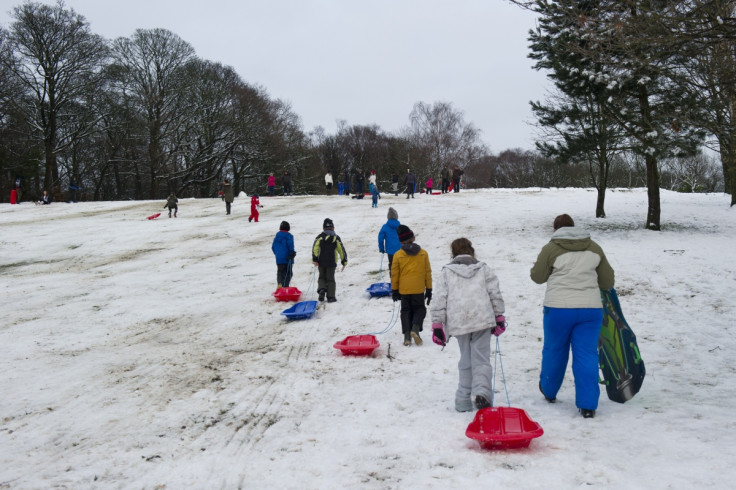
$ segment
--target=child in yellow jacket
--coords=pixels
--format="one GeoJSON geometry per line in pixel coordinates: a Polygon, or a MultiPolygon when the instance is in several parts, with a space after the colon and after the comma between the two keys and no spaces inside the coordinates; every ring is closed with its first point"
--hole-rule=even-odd
{"type": "Polygon", "coordinates": [[[430,261],[427,252],[415,243],[415,236],[411,229],[403,224],[396,229],[402,247],[395,253],[391,267],[392,297],[394,301],[401,301],[401,320],[405,346],[411,345],[412,338],[416,345],[423,345],[419,334],[423,329],[423,322],[426,315],[426,305],[430,304],[432,293],[432,282],[430,261]]]}

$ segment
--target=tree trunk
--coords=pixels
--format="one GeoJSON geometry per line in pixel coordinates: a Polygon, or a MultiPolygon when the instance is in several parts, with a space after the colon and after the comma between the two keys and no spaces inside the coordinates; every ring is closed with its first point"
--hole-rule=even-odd
{"type": "Polygon", "coordinates": [[[651,155],[645,156],[647,175],[648,205],[646,228],[655,231],[660,231],[660,199],[659,188],[660,184],[659,175],[657,164],[657,159],[651,155]]]}
{"type": "MultiPolygon", "coordinates": [[[[652,148],[645,143],[644,148],[646,153],[645,158],[647,179],[648,199],[648,208],[647,213],[646,228],[655,231],[660,231],[660,199],[659,190],[660,182],[657,162],[657,158],[649,152],[652,148]]],[[[641,128],[644,135],[650,134],[653,130],[652,123],[652,113],[649,101],[648,92],[645,86],[640,85],[639,90],[639,105],[642,123],[641,128]]]]}
{"type": "Polygon", "coordinates": [[[596,217],[599,218],[605,218],[606,216],[604,207],[605,195],[607,188],[607,184],[610,167],[610,163],[606,147],[601,147],[597,157],[598,166],[598,181],[596,186],[597,190],[596,217]]]}
{"type": "Polygon", "coordinates": [[[724,186],[725,192],[731,194],[731,206],[735,204],[736,186],[736,135],[734,131],[734,126],[733,122],[736,121],[736,98],[731,91],[729,110],[729,120],[733,123],[728,127],[732,130],[727,133],[727,144],[721,143],[721,152],[724,174],[724,186]]]}
{"type": "Polygon", "coordinates": [[[49,114],[49,124],[46,130],[46,135],[44,139],[45,165],[45,170],[44,187],[47,189],[51,189],[58,184],[59,178],[57,160],[55,151],[56,143],[56,119],[54,114],[49,114]]]}
{"type": "Polygon", "coordinates": [[[736,179],[736,147],[734,146],[736,143],[736,135],[729,135],[727,141],[723,139],[719,139],[720,155],[723,168],[724,182],[724,192],[731,194],[731,207],[736,203],[736,179]]]}
{"type": "MultiPolygon", "coordinates": [[[[726,162],[728,170],[726,176],[726,181],[724,182],[726,189],[730,189],[731,199],[730,207],[736,205],[736,152],[730,151],[726,157],[726,162]]],[[[722,153],[722,159],[724,156],[722,153]]]]}
{"type": "Polygon", "coordinates": [[[596,214],[596,218],[605,218],[606,216],[604,208],[605,195],[606,191],[606,186],[600,186],[597,193],[596,214]]]}

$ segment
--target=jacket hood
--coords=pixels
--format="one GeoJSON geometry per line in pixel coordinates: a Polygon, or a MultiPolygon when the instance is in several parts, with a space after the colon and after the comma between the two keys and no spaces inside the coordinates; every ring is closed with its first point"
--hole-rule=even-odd
{"type": "Polygon", "coordinates": [[[562,227],[553,233],[551,241],[563,248],[567,250],[573,251],[586,250],[590,244],[591,240],[589,232],[576,227],[562,227]]]}
{"type": "Polygon", "coordinates": [[[413,242],[411,243],[406,243],[401,245],[401,249],[405,251],[408,255],[417,255],[421,249],[421,247],[417,244],[413,242]]]}
{"type": "Polygon", "coordinates": [[[483,263],[469,255],[458,255],[448,264],[443,267],[464,278],[470,278],[483,268],[483,263]]]}

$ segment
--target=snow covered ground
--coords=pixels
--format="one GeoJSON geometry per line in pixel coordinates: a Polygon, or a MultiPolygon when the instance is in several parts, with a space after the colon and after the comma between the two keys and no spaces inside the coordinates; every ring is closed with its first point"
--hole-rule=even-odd
{"type": "MultiPolygon", "coordinates": [[[[286,488],[290,489],[395,488],[734,488],[736,444],[736,363],[736,209],[728,209],[729,196],[662,192],[662,232],[645,231],[646,190],[610,190],[606,203],[607,219],[594,219],[596,192],[589,189],[476,190],[410,200],[385,194],[377,207],[341,196],[262,198],[261,223],[248,223],[249,198],[237,198],[229,217],[220,199],[181,199],[178,218],[144,219],[162,208],[164,201],[0,205],[0,371],[0,488],[286,488]],[[391,204],[428,251],[435,273],[449,260],[449,242],[464,235],[472,240],[478,256],[497,271],[506,303],[509,328],[500,341],[511,406],[523,408],[545,431],[524,450],[486,451],[464,435],[474,413],[456,413],[453,404],[459,355],[454,340],[443,351],[431,342],[427,320],[423,346],[403,347],[400,325],[377,337],[381,345],[370,357],[344,357],[332,345],[348,335],[382,331],[389,325],[395,307],[390,298],[370,299],[365,289],[380,279],[377,234],[391,204]],[[551,233],[553,217],[566,211],[601,244],[616,272],[616,285],[626,317],[636,334],[648,373],[640,394],[624,405],[609,402],[603,390],[596,419],[584,419],[576,412],[570,368],[556,405],[545,403],[537,388],[541,351],[541,304],[545,288],[529,280],[529,269],[551,233]],[[276,268],[270,246],[281,220],[289,220],[298,251],[293,285],[307,292],[313,275],[309,251],[325,217],[332,218],[349,254],[349,267],[337,274],[338,302],[321,308],[308,320],[288,321],[280,313],[291,304],[274,301],[276,268]]],[[[496,391],[496,404],[506,404],[504,390],[496,391]]]]}

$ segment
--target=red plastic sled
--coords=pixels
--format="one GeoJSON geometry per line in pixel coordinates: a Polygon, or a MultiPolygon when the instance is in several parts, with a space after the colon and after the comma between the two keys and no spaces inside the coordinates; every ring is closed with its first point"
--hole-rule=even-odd
{"type": "Polygon", "coordinates": [[[342,340],[334,344],[334,348],[339,349],[343,355],[366,356],[370,354],[381,345],[379,343],[374,335],[358,335],[356,336],[349,336],[342,340]]]}
{"type": "Polygon", "coordinates": [[[466,436],[479,442],[481,449],[512,449],[528,447],[532,439],[539,437],[545,433],[538,423],[529,418],[528,414],[522,409],[511,407],[490,407],[478,411],[466,431],[466,436]]]}
{"type": "Polygon", "coordinates": [[[157,213],[155,214],[150,216],[145,219],[150,220],[151,220],[155,219],[160,216],[161,213],[157,213]]]}
{"type": "Polygon", "coordinates": [[[273,294],[274,298],[278,301],[287,302],[294,301],[298,301],[302,293],[298,288],[294,287],[283,287],[276,290],[273,294]]]}

